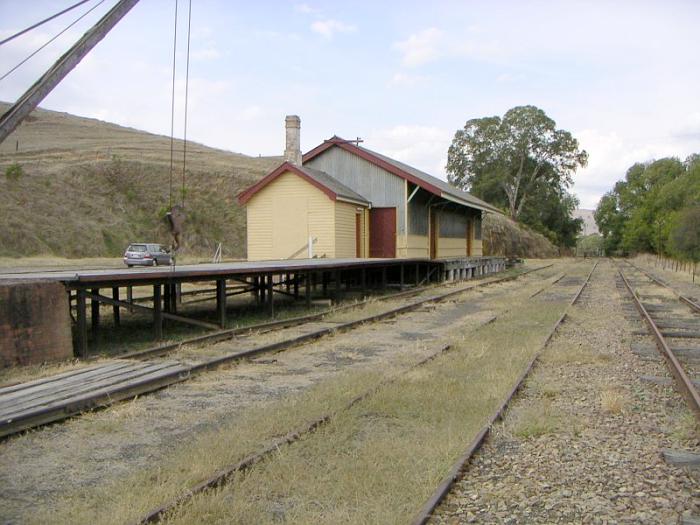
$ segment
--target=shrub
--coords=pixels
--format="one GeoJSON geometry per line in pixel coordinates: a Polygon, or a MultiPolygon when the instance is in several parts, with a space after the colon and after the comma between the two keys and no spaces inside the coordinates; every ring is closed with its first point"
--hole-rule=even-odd
{"type": "Polygon", "coordinates": [[[13,182],[17,181],[24,175],[23,170],[21,165],[17,163],[14,163],[7,167],[5,171],[5,175],[8,180],[13,182]]]}

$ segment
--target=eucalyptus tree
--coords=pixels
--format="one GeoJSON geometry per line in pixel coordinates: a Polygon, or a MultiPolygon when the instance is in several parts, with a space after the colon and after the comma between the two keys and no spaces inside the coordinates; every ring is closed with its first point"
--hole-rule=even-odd
{"type": "Polygon", "coordinates": [[[447,170],[449,182],[506,207],[511,218],[517,220],[540,182],[564,190],[572,184],[572,176],[578,168],[586,166],[588,155],[569,131],[556,128],[556,123],[539,108],[528,105],[515,107],[506,112],[502,118],[497,116],[472,119],[466,122],[463,129],[457,131],[448,152],[447,170]]]}

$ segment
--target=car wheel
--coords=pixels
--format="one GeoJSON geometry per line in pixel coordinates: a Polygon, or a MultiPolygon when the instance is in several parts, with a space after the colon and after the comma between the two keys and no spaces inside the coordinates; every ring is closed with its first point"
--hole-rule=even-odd
{"type": "Polygon", "coordinates": [[[158,266],[158,262],[156,258],[155,260],[154,258],[152,266],[158,266]]]}
{"type": "Polygon", "coordinates": [[[131,264],[127,264],[128,268],[132,268],[134,266],[131,264]]]}

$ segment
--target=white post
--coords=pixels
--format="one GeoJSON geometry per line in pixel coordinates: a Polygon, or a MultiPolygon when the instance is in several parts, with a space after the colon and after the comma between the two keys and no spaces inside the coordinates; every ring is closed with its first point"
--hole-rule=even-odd
{"type": "Polygon", "coordinates": [[[309,236],[308,239],[308,257],[309,259],[313,258],[313,240],[312,236],[309,236]]]}

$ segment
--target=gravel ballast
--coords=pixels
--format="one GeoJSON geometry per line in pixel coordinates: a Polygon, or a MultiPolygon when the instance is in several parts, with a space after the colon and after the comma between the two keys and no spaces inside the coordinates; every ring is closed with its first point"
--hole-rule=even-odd
{"type": "Polygon", "coordinates": [[[670,387],[642,381],[642,376],[669,376],[662,360],[643,360],[631,352],[632,332],[642,326],[625,318],[623,305],[629,301],[625,291],[616,288],[616,269],[611,262],[601,261],[586,292],[544,354],[502,421],[495,425],[489,437],[433,518],[434,523],[673,523],[700,514],[700,485],[698,472],[669,465],[661,458],[663,448],[699,452],[698,429],[682,398],[670,387]]]}

